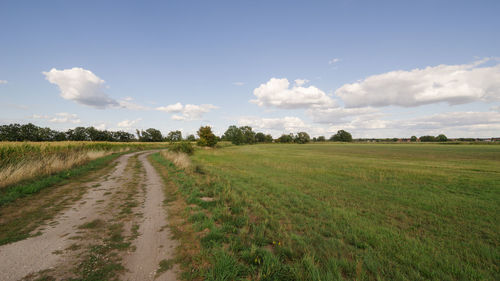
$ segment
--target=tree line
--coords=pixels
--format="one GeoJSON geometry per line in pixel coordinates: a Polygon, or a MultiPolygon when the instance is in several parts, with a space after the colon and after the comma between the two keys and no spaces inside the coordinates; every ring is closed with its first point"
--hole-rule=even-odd
{"type": "MultiPolygon", "coordinates": [[[[116,131],[100,130],[93,127],[78,127],[64,131],[59,131],[41,127],[30,123],[22,125],[18,124],[0,125],[0,141],[94,141],[127,142],[135,141],[146,142],[178,142],[183,140],[192,142],[196,141],[199,146],[215,146],[218,141],[228,141],[236,145],[262,143],[295,143],[302,144],[311,142],[326,142],[327,138],[323,136],[311,138],[307,132],[303,132],[283,134],[275,140],[271,135],[253,131],[252,127],[231,125],[220,138],[212,132],[211,126],[202,126],[197,132],[197,137],[191,134],[183,138],[182,132],[178,130],[169,132],[165,137],[158,129],[151,128],[144,130],[136,130],[136,135],[123,131],[116,131]]],[[[422,136],[418,138],[414,136],[407,140],[414,142],[418,141],[423,142],[445,142],[449,139],[443,134],[436,136],[422,136]]],[[[327,140],[335,142],[353,142],[352,134],[344,130],[340,130],[327,140]]],[[[395,138],[393,139],[382,139],[382,141],[398,141],[401,139],[395,138]]],[[[356,141],[362,141],[367,139],[358,139],[356,141]]],[[[379,139],[368,139],[369,140],[381,140],[379,139]]]]}

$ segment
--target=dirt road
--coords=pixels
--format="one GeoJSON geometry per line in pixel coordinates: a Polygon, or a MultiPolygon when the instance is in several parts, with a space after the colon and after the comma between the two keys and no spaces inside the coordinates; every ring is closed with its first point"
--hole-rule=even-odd
{"type": "Polygon", "coordinates": [[[116,166],[111,172],[83,185],[89,189],[82,198],[33,233],[41,232],[41,234],[18,242],[0,246],[0,280],[6,281],[28,279],[39,276],[41,272],[57,279],[82,276],[70,276],[76,273],[85,276],[99,272],[113,276],[114,272],[106,272],[99,268],[90,273],[85,258],[95,258],[90,251],[98,246],[107,249],[110,259],[123,266],[121,280],[176,280],[174,270],[166,270],[162,274],[157,274],[160,262],[172,258],[175,245],[166,227],[167,217],[163,204],[164,194],[162,190],[163,182],[146,158],[151,152],[139,152],[120,156],[116,161],[116,166]]]}

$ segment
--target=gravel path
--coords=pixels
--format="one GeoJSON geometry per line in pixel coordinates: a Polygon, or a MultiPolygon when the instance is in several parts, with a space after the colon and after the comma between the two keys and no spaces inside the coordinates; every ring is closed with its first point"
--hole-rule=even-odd
{"type": "MultiPolygon", "coordinates": [[[[117,191],[130,176],[125,171],[129,158],[137,153],[132,153],[118,157],[116,167],[108,174],[92,182],[83,184],[90,187],[86,194],[70,208],[55,217],[52,222],[40,228],[42,234],[17,242],[0,246],[0,280],[4,281],[19,280],[30,274],[45,270],[52,269],[65,262],[64,257],[58,253],[69,247],[75,241],[70,238],[77,236],[79,231],[78,227],[85,222],[98,218],[110,197],[104,194],[117,191]]],[[[144,218],[139,219],[139,236],[134,243],[137,251],[127,254],[124,258],[124,265],[127,271],[123,280],[154,280],[160,260],[171,258],[175,242],[171,240],[167,228],[163,229],[166,224],[166,212],[163,206],[164,195],[162,189],[162,180],[145,157],[153,152],[140,154],[139,159],[144,167],[147,185],[143,210],[144,218]]],[[[170,270],[158,276],[155,280],[175,280],[174,270],[170,270]]]]}
{"type": "Polygon", "coordinates": [[[140,235],[135,242],[136,250],[124,258],[124,265],[128,270],[122,280],[176,280],[175,274],[174,270],[169,270],[156,276],[160,261],[173,258],[173,249],[177,245],[175,241],[170,239],[170,235],[169,230],[166,226],[167,221],[166,212],[163,206],[164,197],[162,180],[152,165],[146,159],[148,154],[144,154],[138,157],[145,169],[146,175],[146,197],[142,212],[145,218],[140,222],[139,231],[140,235]]]}

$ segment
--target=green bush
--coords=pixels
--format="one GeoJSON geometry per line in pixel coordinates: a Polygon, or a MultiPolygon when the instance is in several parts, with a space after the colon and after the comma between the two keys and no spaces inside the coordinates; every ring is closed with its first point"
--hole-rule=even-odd
{"type": "Polygon", "coordinates": [[[194,148],[190,142],[182,141],[183,142],[179,142],[172,144],[169,148],[169,150],[175,152],[181,152],[191,155],[194,153],[194,148]]]}

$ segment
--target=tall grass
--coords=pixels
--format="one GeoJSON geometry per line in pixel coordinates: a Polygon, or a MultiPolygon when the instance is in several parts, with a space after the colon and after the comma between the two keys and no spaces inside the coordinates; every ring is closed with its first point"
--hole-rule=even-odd
{"type": "Polygon", "coordinates": [[[162,151],[161,154],[162,156],[170,161],[175,165],[180,168],[185,169],[191,166],[191,161],[189,157],[186,153],[167,151],[162,151]]]}
{"type": "Polygon", "coordinates": [[[100,158],[115,153],[125,152],[131,150],[161,147],[161,144],[136,143],[85,142],[69,142],[0,142],[0,188],[4,188],[28,180],[57,173],[83,164],[95,159],[100,158]]]}

